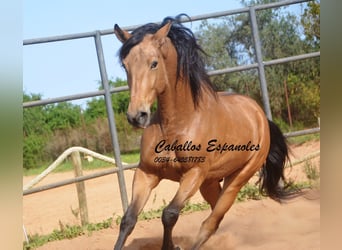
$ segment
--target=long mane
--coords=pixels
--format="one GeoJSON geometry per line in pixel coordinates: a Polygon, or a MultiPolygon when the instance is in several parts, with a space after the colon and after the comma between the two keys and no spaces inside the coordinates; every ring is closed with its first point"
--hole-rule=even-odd
{"type": "Polygon", "coordinates": [[[190,84],[192,96],[195,106],[197,106],[201,97],[203,88],[204,87],[215,95],[215,89],[206,71],[204,57],[205,53],[198,44],[192,31],[180,23],[180,17],[183,15],[179,15],[174,18],[170,17],[166,17],[161,24],[149,23],[134,30],[131,37],[124,43],[119,52],[119,57],[121,61],[127,56],[133,47],[141,42],[146,34],[154,34],[163,26],[168,22],[172,21],[172,25],[168,34],[168,36],[175,47],[177,54],[177,79],[183,78],[182,80],[190,84]]]}

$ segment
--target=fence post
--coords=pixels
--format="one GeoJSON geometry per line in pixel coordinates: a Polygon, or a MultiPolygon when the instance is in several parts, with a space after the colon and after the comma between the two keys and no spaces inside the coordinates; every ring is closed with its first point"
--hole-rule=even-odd
{"type": "Polygon", "coordinates": [[[266,115],[269,120],[272,120],[272,115],[270,105],[269,97],[267,88],[267,84],[265,74],[263,58],[262,54],[261,45],[258,28],[257,23],[255,8],[254,6],[253,6],[249,8],[249,11],[251,23],[252,33],[254,41],[255,50],[256,54],[256,59],[258,64],[258,68],[260,84],[261,89],[264,108],[266,115]]]}
{"type": "Polygon", "coordinates": [[[108,119],[112,143],[114,152],[114,156],[118,170],[117,174],[119,185],[123,212],[127,211],[128,205],[128,199],[123,168],[121,159],[120,150],[118,139],[116,126],[114,114],[112,105],[111,96],[108,78],[106,70],[102,45],[101,36],[99,31],[96,31],[95,37],[94,37],[100,73],[102,85],[105,92],[104,96],[105,100],[108,119]]]}
{"type": "MultiPolygon", "coordinates": [[[[76,183],[77,194],[78,198],[79,205],[79,209],[82,227],[89,223],[88,216],[88,211],[86,195],[85,186],[84,180],[76,183]]],[[[77,151],[73,152],[72,151],[71,157],[74,168],[75,177],[83,176],[82,165],[80,155],[81,154],[77,151]]]]}

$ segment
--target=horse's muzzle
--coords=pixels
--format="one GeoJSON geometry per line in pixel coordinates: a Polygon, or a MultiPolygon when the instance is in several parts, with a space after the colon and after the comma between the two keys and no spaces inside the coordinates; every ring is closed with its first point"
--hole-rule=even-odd
{"type": "Polygon", "coordinates": [[[142,128],[146,128],[149,125],[150,121],[150,112],[143,111],[139,111],[135,114],[132,114],[128,112],[127,114],[127,118],[130,124],[136,127],[142,128]]]}

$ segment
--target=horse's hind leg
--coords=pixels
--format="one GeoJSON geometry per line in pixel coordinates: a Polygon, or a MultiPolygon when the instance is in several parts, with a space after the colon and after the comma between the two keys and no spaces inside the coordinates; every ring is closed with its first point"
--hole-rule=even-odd
{"type": "Polygon", "coordinates": [[[150,195],[151,191],[159,182],[159,177],[154,175],[148,174],[138,168],[135,173],[133,183],[132,200],[129,206],[122,219],[120,226],[120,231],[119,236],[114,248],[116,250],[122,249],[127,238],[131,233],[137,221],[137,217],[143,208],[147,201],[150,195]]]}
{"type": "Polygon", "coordinates": [[[201,185],[200,190],[201,194],[206,201],[210,204],[212,210],[213,210],[219,197],[222,190],[221,186],[219,182],[220,181],[203,181],[205,182],[201,185]]]}
{"type": "Polygon", "coordinates": [[[237,195],[239,191],[248,181],[254,173],[254,171],[246,171],[246,169],[242,169],[244,170],[239,170],[232,175],[225,178],[224,184],[220,195],[211,213],[207,219],[202,223],[201,227],[194,244],[191,250],[196,250],[200,248],[200,246],[206,242],[213,233],[215,233],[219,225],[225,214],[233,204],[237,195]]]}
{"type": "Polygon", "coordinates": [[[181,179],[179,188],[175,196],[168,206],[163,210],[162,217],[162,221],[164,228],[164,232],[162,250],[168,250],[179,249],[174,246],[172,239],[172,232],[173,228],[177,221],[180,211],[184,206],[186,201],[198,190],[204,179],[203,174],[200,168],[192,168],[183,175],[181,179]]]}

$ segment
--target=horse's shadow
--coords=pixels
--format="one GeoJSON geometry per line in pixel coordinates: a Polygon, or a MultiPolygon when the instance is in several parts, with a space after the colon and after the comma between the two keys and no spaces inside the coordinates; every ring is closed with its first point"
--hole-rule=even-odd
{"type": "MultiPolygon", "coordinates": [[[[148,238],[138,238],[134,239],[131,243],[124,248],[124,250],[160,250],[162,245],[162,238],[158,237],[152,237],[148,238]]],[[[175,236],[173,238],[175,246],[179,246],[181,250],[182,249],[190,249],[193,242],[191,237],[183,237],[175,236]]]]}

